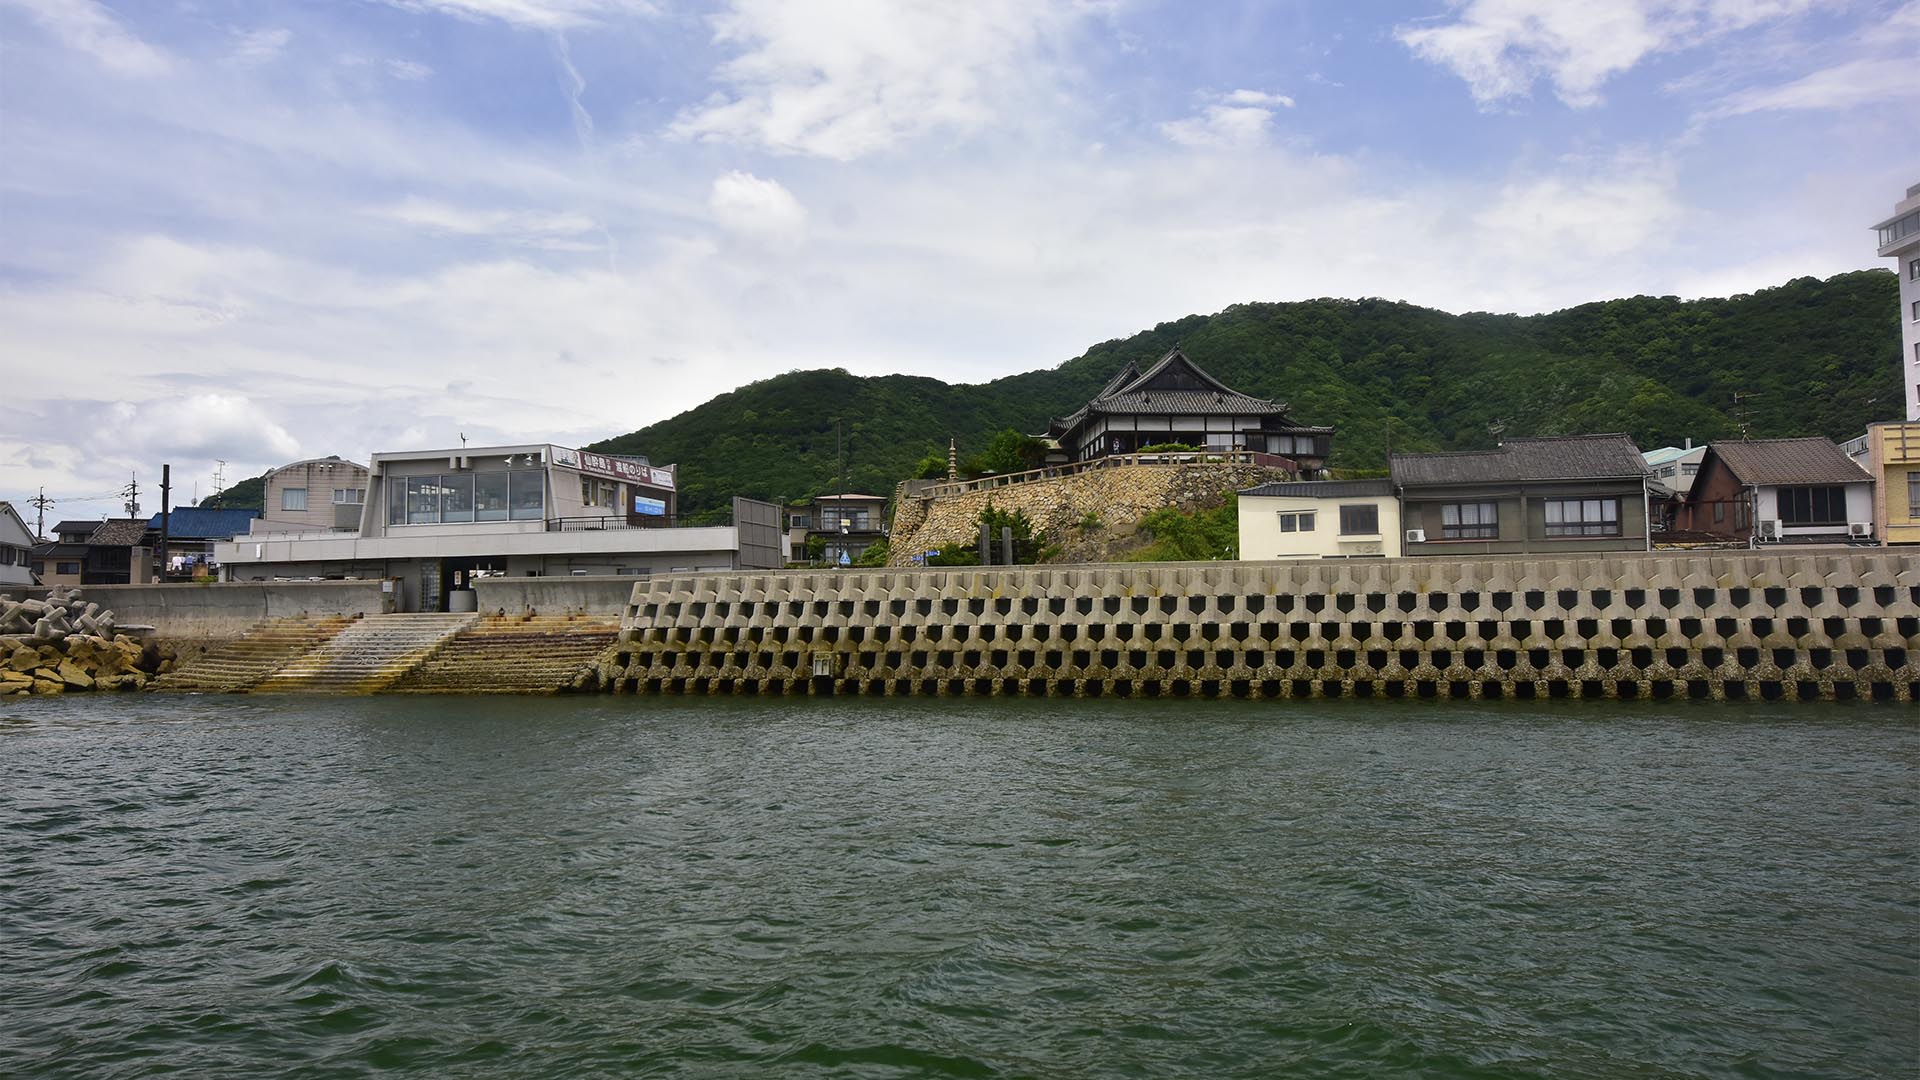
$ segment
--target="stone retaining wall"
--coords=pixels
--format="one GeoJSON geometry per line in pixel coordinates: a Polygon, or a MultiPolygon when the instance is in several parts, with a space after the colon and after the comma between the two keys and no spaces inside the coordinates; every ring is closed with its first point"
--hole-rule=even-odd
{"type": "Polygon", "coordinates": [[[1632,555],[1547,560],[1527,557],[1340,562],[1234,563],[713,574],[657,578],[634,588],[619,648],[607,657],[602,685],[647,693],[1015,694],[1058,696],[1313,698],[1343,696],[1866,699],[1920,701],[1920,555],[1835,553],[1786,555],[1632,555]]]}
{"type": "Polygon", "coordinates": [[[1174,465],[1136,465],[1094,469],[1072,475],[935,498],[909,496],[904,486],[897,492],[890,541],[890,566],[908,567],[913,556],[951,544],[977,544],[979,515],[989,502],[998,510],[1023,512],[1051,542],[1060,543],[1078,535],[1081,522],[1090,515],[1106,528],[1132,525],[1154,509],[1216,502],[1222,493],[1292,476],[1284,470],[1246,464],[1182,464],[1174,465]]]}

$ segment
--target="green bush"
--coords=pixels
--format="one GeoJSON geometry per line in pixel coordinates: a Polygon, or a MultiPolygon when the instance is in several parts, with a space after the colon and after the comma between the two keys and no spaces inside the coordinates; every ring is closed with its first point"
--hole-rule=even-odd
{"type": "Polygon", "coordinates": [[[1204,561],[1236,558],[1238,549],[1237,496],[1228,492],[1221,507],[1187,513],[1170,507],[1152,511],[1141,519],[1140,530],[1154,537],[1151,545],[1129,556],[1130,561],[1204,561]]]}

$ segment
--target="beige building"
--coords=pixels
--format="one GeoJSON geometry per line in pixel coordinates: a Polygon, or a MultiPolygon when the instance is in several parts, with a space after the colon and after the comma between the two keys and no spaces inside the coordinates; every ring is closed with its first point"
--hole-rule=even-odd
{"type": "Polygon", "coordinates": [[[251,523],[252,534],[331,530],[352,530],[359,527],[369,485],[369,468],[336,456],[294,462],[270,472],[266,477],[261,518],[251,523]]]}
{"type": "Polygon", "coordinates": [[[1394,557],[1401,555],[1400,510],[1389,479],[1271,483],[1240,491],[1238,498],[1239,557],[1246,560],[1394,557]]]}
{"type": "Polygon", "coordinates": [[[1845,444],[1843,448],[1874,480],[1872,505],[1874,532],[1886,545],[1920,544],[1920,423],[1911,422],[1870,424],[1866,434],[1845,444]]]}
{"type": "Polygon", "coordinates": [[[1900,321],[1902,329],[1902,383],[1906,418],[1911,421],[1920,420],[1920,183],[1907,188],[1905,198],[1895,205],[1893,215],[1876,226],[1879,256],[1896,260],[1896,271],[1899,277],[1900,321]]]}

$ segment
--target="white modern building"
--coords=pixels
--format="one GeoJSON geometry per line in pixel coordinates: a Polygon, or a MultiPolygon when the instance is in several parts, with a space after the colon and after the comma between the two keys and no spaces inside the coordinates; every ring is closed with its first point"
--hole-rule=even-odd
{"type": "Polygon", "coordinates": [[[1237,493],[1239,558],[1249,560],[1397,557],[1401,554],[1400,507],[1389,479],[1268,483],[1237,493]]]}
{"type": "Polygon", "coordinates": [[[37,541],[32,531],[10,502],[0,501],[0,587],[15,585],[33,585],[36,579],[30,570],[31,553],[37,541]]]}
{"type": "Polygon", "coordinates": [[[1876,226],[1879,256],[1895,259],[1899,280],[1900,318],[1902,329],[1902,383],[1906,399],[1905,414],[1909,421],[1920,420],[1920,183],[1906,189],[1906,197],[1896,205],[1892,216],[1876,226]]]}
{"type": "Polygon", "coordinates": [[[549,444],[377,453],[371,458],[362,512],[356,531],[279,532],[243,537],[214,549],[224,579],[398,578],[401,611],[455,610],[475,576],[632,575],[671,572],[779,568],[786,560],[777,506],[735,498],[732,524],[684,526],[675,519],[676,471],[634,458],[603,455],[549,444]]]}

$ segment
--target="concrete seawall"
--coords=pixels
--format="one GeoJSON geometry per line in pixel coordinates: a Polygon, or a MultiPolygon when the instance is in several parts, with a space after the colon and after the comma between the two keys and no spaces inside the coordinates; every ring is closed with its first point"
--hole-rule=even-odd
{"type": "Polygon", "coordinates": [[[531,611],[544,615],[563,615],[574,614],[620,616],[628,605],[636,579],[631,576],[523,576],[519,577],[486,577],[473,579],[478,609],[484,613],[500,612],[511,615],[531,611]]]}
{"type": "Polygon", "coordinates": [[[85,599],[113,612],[120,626],[151,625],[161,639],[181,641],[218,640],[235,637],[264,620],[297,616],[345,616],[393,612],[393,596],[378,579],[349,581],[301,581],[194,584],[88,585],[80,590],[85,599]]]}
{"type": "Polygon", "coordinates": [[[1920,700],[1920,555],[1831,552],[1352,562],[1155,564],[987,569],[754,572],[665,577],[634,585],[620,644],[602,672],[603,685],[640,692],[707,693],[1017,694],[1059,696],[1314,698],[1352,696],[1920,700]]]}

